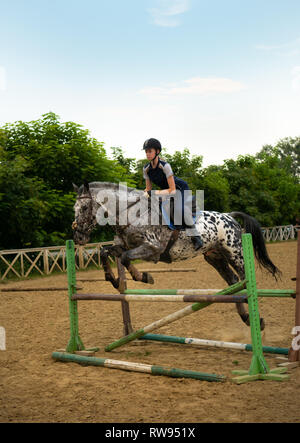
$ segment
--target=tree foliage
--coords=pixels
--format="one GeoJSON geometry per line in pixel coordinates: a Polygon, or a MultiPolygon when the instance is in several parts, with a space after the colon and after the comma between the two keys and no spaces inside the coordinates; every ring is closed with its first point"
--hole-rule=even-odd
{"type": "Polygon", "coordinates": [[[0,183],[1,187],[0,224],[1,233],[0,238],[0,248],[27,247],[60,244],[72,235],[71,228],[73,217],[73,207],[75,200],[72,183],[81,184],[85,181],[109,181],[114,182],[125,181],[134,186],[135,182],[124,166],[117,159],[109,159],[102,143],[89,136],[89,132],[73,122],[62,123],[57,115],[53,113],[47,113],[39,120],[28,122],[19,122],[4,125],[0,131],[0,183]]]}
{"type": "Polygon", "coordinates": [[[270,145],[266,145],[262,147],[261,151],[257,154],[256,158],[263,160],[269,157],[277,157],[280,161],[280,168],[284,169],[295,177],[299,179],[300,177],[300,137],[288,137],[283,139],[282,139],[274,146],[270,145]]]}

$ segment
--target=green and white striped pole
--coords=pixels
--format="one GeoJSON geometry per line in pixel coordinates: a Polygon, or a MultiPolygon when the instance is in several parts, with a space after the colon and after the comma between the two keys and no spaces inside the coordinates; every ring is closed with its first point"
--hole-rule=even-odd
{"type": "MultiPolygon", "coordinates": [[[[124,291],[124,294],[139,295],[160,295],[177,296],[182,295],[184,296],[206,294],[204,295],[215,295],[220,293],[221,289],[128,289],[124,291]]],[[[267,297],[282,298],[295,298],[296,294],[296,290],[286,289],[257,289],[257,296],[263,298],[267,297]]],[[[236,293],[235,294],[236,296],[241,295],[247,295],[247,288],[236,293]]]]}
{"type": "Polygon", "coordinates": [[[189,378],[206,381],[217,382],[221,382],[226,380],[225,376],[214,374],[210,374],[202,372],[173,368],[168,368],[160,366],[114,360],[97,357],[89,357],[73,354],[59,352],[55,352],[51,355],[53,359],[65,362],[72,362],[94,366],[101,366],[107,368],[146,373],[154,375],[161,375],[176,378],[189,378]]]}
{"type": "MultiPolygon", "coordinates": [[[[253,351],[253,346],[250,344],[239,343],[233,342],[229,342],[214,340],[203,339],[187,337],[183,337],[171,336],[159,334],[147,334],[140,338],[141,340],[145,340],[161,342],[180,344],[184,344],[188,345],[202,347],[200,346],[213,347],[217,347],[231,349],[249,351],[253,351]]],[[[289,349],[287,348],[264,346],[262,348],[264,353],[288,355],[289,349]]]]}

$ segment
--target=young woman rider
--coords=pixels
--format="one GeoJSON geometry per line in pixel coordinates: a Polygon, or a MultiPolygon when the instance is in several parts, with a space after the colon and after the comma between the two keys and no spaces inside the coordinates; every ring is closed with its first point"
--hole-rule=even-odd
{"type": "Polygon", "coordinates": [[[188,205],[184,205],[184,190],[189,190],[188,184],[183,180],[175,176],[174,175],[170,164],[162,160],[159,156],[161,149],[161,144],[157,139],[151,138],[146,140],[143,146],[143,150],[145,150],[147,158],[149,162],[143,169],[143,175],[146,182],[146,187],[145,192],[149,193],[152,189],[152,182],[162,190],[154,192],[157,195],[162,195],[175,194],[177,190],[181,192],[184,212],[185,216],[185,220],[189,220],[189,223],[185,223],[186,227],[190,230],[191,239],[194,245],[195,250],[200,249],[203,245],[202,239],[195,227],[190,208],[188,205]]]}

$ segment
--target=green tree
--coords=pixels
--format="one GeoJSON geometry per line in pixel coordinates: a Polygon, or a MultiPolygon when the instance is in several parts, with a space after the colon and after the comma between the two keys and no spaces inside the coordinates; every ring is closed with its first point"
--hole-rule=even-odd
{"type": "Polygon", "coordinates": [[[135,185],[131,175],[118,159],[108,159],[103,144],[90,136],[89,132],[76,123],[70,122],[62,123],[57,115],[51,112],[44,115],[39,120],[28,122],[19,121],[12,124],[7,124],[0,128],[0,173],[1,195],[0,208],[1,240],[0,247],[11,248],[48,245],[62,243],[66,237],[71,237],[71,226],[74,214],[73,207],[75,200],[72,183],[81,184],[86,180],[90,182],[95,181],[108,181],[115,182],[126,181],[130,184],[135,185]]]}
{"type": "Polygon", "coordinates": [[[135,170],[136,166],[136,160],[133,158],[126,158],[121,147],[111,147],[112,152],[112,156],[114,160],[126,170],[127,174],[133,174],[135,170]]]}
{"type": "Polygon", "coordinates": [[[287,169],[282,167],[282,162],[279,156],[277,155],[265,155],[260,158],[252,156],[240,156],[236,161],[232,160],[228,160],[224,162],[223,173],[227,180],[230,188],[230,197],[229,202],[230,210],[236,210],[245,212],[258,219],[261,224],[265,226],[283,225],[293,223],[300,207],[300,188],[295,177],[287,169]]]}
{"type": "Polygon", "coordinates": [[[189,149],[185,148],[182,152],[177,150],[172,154],[167,153],[163,154],[164,159],[169,162],[175,175],[182,179],[186,181],[193,192],[200,188],[198,188],[199,177],[201,173],[202,164],[203,160],[203,156],[195,155],[191,155],[189,149]]]}
{"type": "Polygon", "coordinates": [[[137,189],[145,189],[145,181],[143,175],[143,167],[148,163],[147,159],[136,160],[136,165],[135,170],[133,174],[133,178],[136,184],[137,189]]]}
{"type": "Polygon", "coordinates": [[[201,180],[199,180],[199,184],[204,191],[204,202],[205,210],[208,210],[220,212],[228,212],[230,209],[230,205],[229,203],[230,199],[229,195],[230,187],[227,179],[224,175],[221,167],[212,165],[205,169],[202,174],[201,180]]]}
{"type": "Polygon", "coordinates": [[[68,192],[72,191],[72,183],[82,184],[84,180],[90,181],[114,181],[130,179],[125,168],[120,165],[117,160],[109,160],[102,143],[89,136],[89,131],[82,128],[82,126],[72,122],[61,123],[57,115],[51,112],[43,115],[41,119],[27,123],[21,121],[11,124],[6,124],[2,129],[1,144],[9,160],[19,155],[28,161],[27,176],[41,178],[49,188],[68,192]]]}
{"type": "Polygon", "coordinates": [[[50,199],[56,200],[57,196],[52,194],[46,190],[44,183],[40,179],[26,177],[27,162],[21,157],[17,157],[13,160],[7,161],[1,161],[0,166],[0,241],[1,248],[8,249],[12,248],[38,246],[42,244],[47,236],[45,229],[45,225],[48,221],[51,209],[50,199]]]}
{"type": "Polygon", "coordinates": [[[287,137],[280,140],[274,147],[271,145],[265,145],[257,155],[256,158],[263,160],[269,156],[273,157],[275,156],[279,158],[280,162],[280,166],[288,172],[289,172],[299,180],[300,178],[300,137],[287,137]]]}

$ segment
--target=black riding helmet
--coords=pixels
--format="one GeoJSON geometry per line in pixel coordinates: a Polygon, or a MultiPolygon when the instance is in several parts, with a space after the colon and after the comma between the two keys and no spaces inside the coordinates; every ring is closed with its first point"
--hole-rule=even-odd
{"type": "Polygon", "coordinates": [[[158,140],[154,138],[150,138],[145,141],[143,146],[143,150],[149,149],[153,149],[152,148],[156,150],[156,152],[159,151],[157,155],[159,155],[162,149],[161,144],[158,140]]]}

